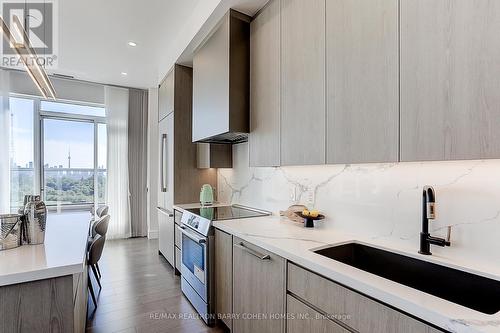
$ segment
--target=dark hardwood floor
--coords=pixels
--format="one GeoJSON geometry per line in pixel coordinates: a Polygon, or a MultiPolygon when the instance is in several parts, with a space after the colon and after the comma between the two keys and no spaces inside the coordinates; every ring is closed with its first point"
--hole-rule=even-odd
{"type": "MultiPolygon", "coordinates": [[[[102,275],[102,289],[98,296],[98,305],[96,311],[89,297],[87,332],[154,333],[167,332],[171,333],[184,332],[196,333],[200,332],[224,332],[222,328],[218,327],[212,328],[207,327],[201,319],[197,318],[196,312],[189,302],[182,294],[180,288],[180,278],[174,275],[174,271],[164,258],[158,255],[158,241],[144,238],[135,238],[131,239],[107,241],[105,247],[103,255],[99,263],[102,275]]],[[[98,286],[91,273],[91,277],[96,293],[98,286]]]]}

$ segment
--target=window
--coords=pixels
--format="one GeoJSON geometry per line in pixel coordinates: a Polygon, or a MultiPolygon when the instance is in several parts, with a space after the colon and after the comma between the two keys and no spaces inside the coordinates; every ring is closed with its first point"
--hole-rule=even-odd
{"type": "Polygon", "coordinates": [[[42,198],[49,207],[70,208],[88,208],[93,205],[106,202],[105,191],[107,172],[107,137],[104,107],[94,105],[76,104],[44,101],[34,98],[16,96],[10,96],[11,122],[12,127],[10,156],[11,174],[11,210],[15,211],[22,206],[26,194],[41,194],[42,198]]]}
{"type": "Polygon", "coordinates": [[[10,156],[10,174],[11,184],[10,197],[11,207],[15,210],[22,206],[25,194],[31,194],[35,193],[35,176],[34,153],[34,104],[33,100],[18,98],[10,98],[11,125],[10,156]]]}
{"type": "Polygon", "coordinates": [[[50,206],[57,205],[64,205],[85,204],[89,205],[94,204],[94,123],[77,121],[46,118],[43,122],[43,157],[44,199],[46,204],[50,206]]]}

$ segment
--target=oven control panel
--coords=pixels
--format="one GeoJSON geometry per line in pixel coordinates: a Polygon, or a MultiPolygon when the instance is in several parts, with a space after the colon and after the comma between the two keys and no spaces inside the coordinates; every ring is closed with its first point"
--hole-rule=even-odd
{"type": "Polygon", "coordinates": [[[209,234],[208,233],[211,223],[211,221],[205,218],[199,216],[195,214],[188,212],[184,211],[182,217],[181,222],[185,225],[198,232],[205,236],[209,234]]]}
{"type": "Polygon", "coordinates": [[[194,215],[191,215],[187,220],[186,224],[195,229],[198,229],[199,225],[200,218],[194,215]]]}

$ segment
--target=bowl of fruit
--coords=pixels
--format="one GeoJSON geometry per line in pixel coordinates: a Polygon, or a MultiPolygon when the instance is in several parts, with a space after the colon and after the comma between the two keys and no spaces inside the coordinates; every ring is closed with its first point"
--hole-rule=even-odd
{"type": "Polygon", "coordinates": [[[305,219],[304,224],[305,228],[310,228],[314,227],[314,221],[317,220],[321,220],[325,218],[325,216],[321,214],[316,210],[312,210],[310,211],[307,209],[302,210],[304,211],[300,211],[296,212],[297,215],[305,219]]]}

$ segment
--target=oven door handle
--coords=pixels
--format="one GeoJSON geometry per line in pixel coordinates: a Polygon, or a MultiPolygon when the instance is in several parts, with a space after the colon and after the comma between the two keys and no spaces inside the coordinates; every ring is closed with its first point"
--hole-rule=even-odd
{"type": "Polygon", "coordinates": [[[239,242],[238,244],[234,244],[233,246],[238,248],[260,259],[261,260],[269,260],[271,259],[270,255],[266,254],[262,254],[256,251],[245,246],[243,242],[239,242]]]}
{"type": "Polygon", "coordinates": [[[199,244],[203,244],[206,243],[206,239],[202,237],[200,237],[191,232],[187,231],[185,226],[180,226],[182,234],[186,235],[187,237],[196,242],[199,244]]]}

